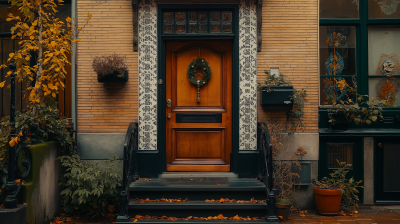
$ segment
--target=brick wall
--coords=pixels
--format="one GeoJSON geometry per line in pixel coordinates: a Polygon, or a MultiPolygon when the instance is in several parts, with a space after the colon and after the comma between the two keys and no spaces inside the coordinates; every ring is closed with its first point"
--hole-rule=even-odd
{"type": "MultiPolygon", "coordinates": [[[[318,132],[318,90],[319,79],[318,72],[318,0],[269,0],[264,2],[263,6],[262,43],[262,51],[257,54],[258,77],[258,81],[261,82],[265,79],[264,69],[268,71],[270,67],[279,67],[281,73],[287,76],[296,89],[307,89],[307,94],[305,108],[304,120],[306,124],[306,132],[318,132]]],[[[279,117],[283,118],[286,116],[281,112],[264,112],[260,106],[258,108],[258,121],[273,117],[279,117]]]]}
{"type": "Polygon", "coordinates": [[[99,133],[126,132],[129,123],[137,121],[138,115],[138,56],[137,52],[133,52],[133,42],[132,11],[131,0],[101,0],[97,1],[83,0],[77,1],[79,25],[82,26],[88,12],[93,15],[91,21],[92,27],[87,25],[84,32],[79,34],[82,41],[78,43],[77,89],[78,93],[77,111],[78,115],[78,132],[83,133],[99,133]],[[125,56],[129,67],[129,81],[125,84],[105,84],[97,82],[97,75],[92,68],[92,61],[95,56],[106,55],[116,53],[125,56]]]}
{"type": "MultiPolygon", "coordinates": [[[[133,52],[132,35],[132,9],[130,0],[97,1],[79,0],[77,5],[80,24],[82,24],[88,12],[92,13],[92,27],[86,26],[85,31],[78,36],[83,40],[79,43],[78,52],[78,132],[85,133],[98,133],[125,132],[129,122],[137,121],[138,111],[138,86],[137,53],[133,52]],[[96,75],[91,66],[94,57],[114,53],[118,53],[126,56],[129,66],[129,80],[125,85],[107,84],[98,83],[96,75]]],[[[279,67],[281,72],[287,75],[297,89],[307,89],[307,94],[304,119],[307,125],[306,132],[318,132],[318,11],[318,0],[268,0],[263,3],[263,24],[262,33],[263,37],[262,52],[258,52],[258,81],[262,82],[265,77],[264,69],[268,71],[270,67],[279,67]]],[[[271,117],[284,117],[284,113],[276,112],[264,112],[259,106],[258,111],[258,121],[271,117]]]]}

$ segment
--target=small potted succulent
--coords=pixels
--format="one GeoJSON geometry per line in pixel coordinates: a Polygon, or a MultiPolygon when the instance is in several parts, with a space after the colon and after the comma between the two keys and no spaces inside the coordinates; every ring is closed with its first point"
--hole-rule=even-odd
{"type": "Polygon", "coordinates": [[[127,82],[128,80],[128,66],[127,68],[125,57],[120,56],[117,54],[113,54],[107,56],[95,57],[93,61],[92,66],[97,75],[98,82],[102,83],[121,82],[127,82]]]}
{"type": "Polygon", "coordinates": [[[330,173],[331,178],[325,177],[321,181],[312,180],[314,187],[314,194],[318,212],[324,215],[338,215],[341,205],[344,210],[351,210],[356,211],[358,207],[358,197],[356,194],[360,192],[356,188],[362,188],[362,186],[357,186],[363,181],[361,180],[357,182],[352,178],[346,180],[346,174],[350,171],[347,169],[353,165],[349,164],[346,164],[346,162],[341,162],[337,161],[339,164],[339,168],[332,173],[330,173]]]}

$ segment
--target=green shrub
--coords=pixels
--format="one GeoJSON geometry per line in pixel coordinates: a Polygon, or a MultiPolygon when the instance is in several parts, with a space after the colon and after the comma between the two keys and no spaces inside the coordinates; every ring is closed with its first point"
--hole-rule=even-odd
{"type": "Polygon", "coordinates": [[[61,184],[66,188],[61,192],[62,200],[61,205],[63,210],[67,213],[74,213],[79,212],[88,213],[105,213],[108,206],[111,205],[118,207],[118,195],[122,180],[122,168],[119,166],[115,155],[103,164],[95,163],[82,162],[78,155],[72,155],[59,157],[62,163],[62,166],[66,167],[66,173],[64,176],[65,180],[61,184]]]}
{"type": "MultiPolygon", "coordinates": [[[[34,132],[34,137],[37,143],[51,141],[55,141],[58,146],[58,151],[59,155],[64,155],[75,154],[76,144],[75,140],[71,137],[71,133],[73,126],[64,116],[59,113],[56,102],[52,101],[46,104],[44,103],[36,105],[36,112],[29,110],[17,111],[15,117],[15,128],[18,135],[18,144],[23,145],[32,144],[31,139],[32,129],[34,132]]],[[[10,133],[10,117],[6,116],[1,119],[0,126],[0,191],[4,188],[7,176],[7,171],[9,143],[10,139],[9,137],[10,133]]]]}

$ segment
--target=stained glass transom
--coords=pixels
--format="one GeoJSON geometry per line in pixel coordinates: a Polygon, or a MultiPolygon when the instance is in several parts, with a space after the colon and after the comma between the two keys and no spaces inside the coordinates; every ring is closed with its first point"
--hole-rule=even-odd
{"type": "Polygon", "coordinates": [[[178,11],[176,12],[164,12],[164,16],[163,33],[166,34],[199,33],[232,33],[232,11],[186,11],[178,11]]]}

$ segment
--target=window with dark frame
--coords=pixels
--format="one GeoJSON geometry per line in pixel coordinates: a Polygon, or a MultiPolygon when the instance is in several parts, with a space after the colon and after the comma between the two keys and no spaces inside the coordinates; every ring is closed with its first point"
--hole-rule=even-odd
{"type": "MultiPolygon", "coordinates": [[[[10,12],[14,15],[22,17],[22,15],[18,8],[10,5],[7,1],[0,1],[0,64],[7,64],[8,57],[11,52],[15,52],[18,48],[18,41],[20,40],[10,38],[12,37],[10,29],[15,25],[12,21],[6,21],[10,12]]],[[[6,81],[4,87],[0,89],[0,117],[8,116],[10,111],[10,91],[7,87],[10,83],[10,79],[6,77],[9,68],[0,69],[0,82],[6,81]]],[[[70,86],[71,84],[67,77],[65,84],[68,89],[64,93],[62,90],[58,96],[59,108],[60,112],[67,117],[71,117],[71,104],[70,106],[71,99],[70,86]]],[[[25,93],[23,90],[26,89],[21,83],[16,83],[16,112],[26,108],[27,103],[24,97],[25,93]]],[[[58,5],[57,10],[56,17],[63,21],[65,21],[67,17],[71,17],[71,6],[70,1],[65,1],[62,5],[58,5]]],[[[65,70],[70,71],[70,66],[65,70]]],[[[66,75],[70,75],[70,73],[66,75]]]]}
{"type": "Polygon", "coordinates": [[[400,104],[399,87],[400,89],[400,66],[399,62],[400,52],[400,3],[395,1],[371,0],[366,1],[358,0],[320,0],[320,37],[320,99],[321,105],[332,104],[327,102],[326,91],[329,90],[329,79],[333,76],[340,80],[343,79],[351,86],[357,88],[357,94],[366,95],[379,99],[385,99],[391,101],[398,105],[400,104]],[[330,35],[338,35],[340,32],[340,39],[338,46],[328,46],[327,41],[330,35]],[[336,56],[337,66],[331,66],[329,59],[336,56]],[[332,73],[332,67],[335,67],[334,75],[332,73]]]}

